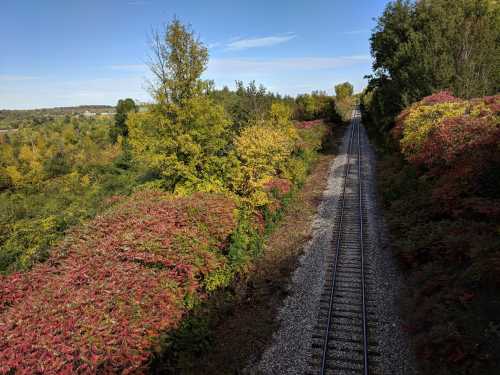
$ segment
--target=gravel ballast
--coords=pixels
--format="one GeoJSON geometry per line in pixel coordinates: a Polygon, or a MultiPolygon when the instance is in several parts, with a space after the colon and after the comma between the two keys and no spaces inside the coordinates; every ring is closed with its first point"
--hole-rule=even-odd
{"type": "MultiPolygon", "coordinates": [[[[248,366],[244,372],[251,374],[305,374],[310,370],[313,330],[317,322],[321,295],[325,281],[326,261],[333,251],[332,245],[333,233],[343,185],[343,175],[350,130],[349,126],[345,132],[336,157],[331,163],[327,187],[323,194],[321,203],[312,225],[312,238],[306,245],[288,288],[289,293],[277,317],[280,327],[274,335],[272,344],[266,349],[261,359],[257,364],[248,366]]],[[[398,300],[401,283],[399,272],[388,247],[382,217],[376,201],[375,167],[375,156],[363,129],[361,134],[362,142],[362,155],[363,192],[367,203],[365,208],[367,223],[366,238],[368,245],[365,250],[367,264],[371,265],[375,272],[374,287],[369,289],[377,303],[376,313],[378,324],[375,337],[382,357],[381,368],[383,374],[416,374],[407,338],[401,330],[401,322],[398,311],[398,300]]]]}

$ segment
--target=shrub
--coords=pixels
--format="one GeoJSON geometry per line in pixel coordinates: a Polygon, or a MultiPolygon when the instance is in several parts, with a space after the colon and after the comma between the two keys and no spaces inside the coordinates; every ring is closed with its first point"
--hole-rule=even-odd
{"type": "Polygon", "coordinates": [[[235,151],[241,163],[242,178],[239,191],[245,196],[250,196],[255,205],[263,205],[267,203],[265,196],[261,188],[270,178],[282,176],[288,172],[290,161],[298,140],[298,134],[290,120],[290,112],[286,106],[279,104],[273,104],[269,116],[266,120],[244,129],[235,141],[235,151]]]}
{"type": "Polygon", "coordinates": [[[393,134],[399,142],[401,153],[383,157],[379,180],[387,208],[386,214],[393,238],[392,245],[405,269],[408,280],[408,330],[412,335],[423,371],[430,371],[437,374],[474,373],[497,373],[500,358],[498,334],[493,327],[499,312],[498,290],[500,270],[498,223],[500,216],[500,197],[498,187],[500,183],[500,126],[499,111],[500,95],[470,100],[460,100],[443,91],[426,98],[403,111],[398,118],[393,134]]]}
{"type": "Polygon", "coordinates": [[[497,105],[500,101],[500,95],[467,101],[460,100],[444,92],[423,99],[403,112],[398,118],[395,135],[400,138],[401,151],[407,159],[429,177],[436,178],[433,190],[434,199],[446,212],[461,216],[466,210],[470,213],[488,215],[495,217],[499,215],[498,203],[499,195],[494,193],[495,187],[499,181],[498,172],[500,161],[498,150],[500,143],[500,118],[497,105]]]}
{"type": "Polygon", "coordinates": [[[466,102],[440,102],[431,104],[427,104],[425,100],[412,106],[409,111],[404,113],[402,136],[400,143],[403,154],[410,160],[416,156],[420,151],[424,142],[437,125],[446,118],[460,116],[465,113],[467,106],[466,102]]]}
{"type": "MultiPolygon", "coordinates": [[[[203,296],[204,280],[211,280],[224,269],[227,262],[225,255],[230,235],[236,226],[235,203],[221,196],[200,193],[188,198],[173,198],[158,192],[145,191],[137,193],[125,202],[114,207],[108,212],[92,221],[84,228],[74,230],[46,263],[37,265],[27,273],[18,273],[0,277],[0,372],[40,372],[49,373],[80,372],[87,373],[144,371],[153,347],[164,330],[177,326],[186,309],[185,298],[191,295],[203,296]]],[[[209,288],[215,287],[212,280],[209,288]]]]}

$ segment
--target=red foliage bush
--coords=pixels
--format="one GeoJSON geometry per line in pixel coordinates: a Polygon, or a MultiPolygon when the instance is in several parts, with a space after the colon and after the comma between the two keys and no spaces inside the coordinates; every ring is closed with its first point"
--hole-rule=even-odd
{"type": "Polygon", "coordinates": [[[452,102],[461,100],[459,99],[453,95],[450,91],[441,91],[428,96],[423,98],[420,103],[427,105],[438,104],[436,103],[452,102]]]}
{"type": "Polygon", "coordinates": [[[418,145],[408,154],[402,146],[400,155],[384,156],[379,181],[386,209],[385,214],[391,230],[392,246],[405,270],[409,293],[402,295],[409,332],[424,372],[444,374],[453,373],[497,373],[500,356],[498,335],[488,328],[499,315],[497,292],[500,285],[500,240],[498,234],[498,221],[500,214],[500,95],[463,101],[453,97],[448,93],[438,93],[412,105],[398,116],[393,134],[399,141],[410,134],[418,145]]]}
{"type": "Polygon", "coordinates": [[[305,121],[303,121],[298,123],[297,122],[295,126],[300,129],[309,129],[319,125],[323,123],[324,121],[320,119],[319,120],[305,121]]]}
{"type": "Polygon", "coordinates": [[[488,96],[483,98],[484,102],[490,109],[493,113],[500,113],[500,94],[498,94],[494,96],[488,96]]]}
{"type": "Polygon", "coordinates": [[[88,226],[73,231],[48,261],[23,274],[19,273],[0,277],[0,373],[33,374],[143,372],[161,333],[177,325],[186,309],[183,304],[184,296],[194,293],[202,296],[201,280],[212,272],[222,268],[226,260],[222,252],[235,226],[235,204],[225,197],[199,193],[187,198],[170,198],[158,192],[141,192],[91,222],[88,226]]]}
{"type": "Polygon", "coordinates": [[[492,124],[492,119],[488,117],[475,118],[468,116],[460,116],[462,117],[449,118],[440,123],[426,141],[416,162],[425,164],[429,167],[442,165],[444,164],[448,165],[459,162],[466,162],[467,160],[476,159],[475,164],[479,166],[486,156],[484,155],[486,150],[490,153],[494,153],[496,146],[500,140],[500,128],[499,124],[492,124]]]}
{"type": "Polygon", "coordinates": [[[276,177],[271,179],[264,185],[264,190],[267,191],[275,191],[281,195],[284,195],[290,192],[292,187],[292,182],[286,179],[276,177]]]}
{"type": "MultiPolygon", "coordinates": [[[[485,193],[482,178],[486,174],[500,166],[500,123],[499,119],[500,103],[500,95],[470,100],[470,110],[461,116],[445,118],[434,127],[423,143],[420,152],[409,160],[415,165],[421,168],[423,173],[436,178],[433,194],[434,199],[449,213],[455,215],[462,215],[465,210],[489,216],[498,216],[498,210],[484,209],[489,205],[495,206],[499,204],[498,200],[482,197],[485,193]],[[481,209],[471,209],[471,202],[481,202],[481,209]],[[471,200],[466,198],[478,198],[471,200]]],[[[427,105],[460,100],[445,91],[426,98],[412,107],[423,104],[427,105]]],[[[402,112],[398,118],[393,135],[400,138],[405,125],[405,120],[412,108],[402,112]]]]}

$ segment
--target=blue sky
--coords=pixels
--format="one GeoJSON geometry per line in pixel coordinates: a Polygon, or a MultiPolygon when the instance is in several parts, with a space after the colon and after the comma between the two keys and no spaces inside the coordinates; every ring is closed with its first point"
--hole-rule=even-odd
{"type": "Polygon", "coordinates": [[[225,85],[233,87],[236,79],[246,81],[255,80],[275,92],[293,95],[318,89],[332,92],[334,84],[348,80],[353,83],[357,91],[365,86],[363,75],[370,73],[369,36],[375,23],[374,18],[380,15],[387,1],[383,0],[342,1],[338,0],[251,0],[246,1],[210,0],[3,0],[0,21],[0,108],[33,108],[90,104],[115,104],[118,99],[126,97],[148,101],[149,97],[145,88],[145,80],[150,76],[145,65],[149,51],[148,36],[151,29],[160,27],[175,15],[183,22],[190,23],[203,42],[209,47],[210,63],[203,77],[213,79],[218,87],[225,85]]]}

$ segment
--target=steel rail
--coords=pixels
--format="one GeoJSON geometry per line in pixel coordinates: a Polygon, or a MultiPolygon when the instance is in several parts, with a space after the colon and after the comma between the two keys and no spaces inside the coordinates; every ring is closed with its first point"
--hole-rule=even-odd
{"type": "Polygon", "coordinates": [[[346,197],[346,190],[348,178],[351,167],[351,152],[354,140],[354,135],[357,130],[357,165],[358,169],[357,174],[358,179],[359,219],[359,235],[361,262],[362,321],[363,341],[363,374],[368,375],[368,334],[367,323],[366,300],[365,270],[364,261],[363,211],[362,198],[363,191],[362,186],[361,155],[361,147],[359,119],[357,109],[353,111],[352,125],[347,151],[346,162],[346,166],[344,170],[344,179],[341,197],[341,203],[337,230],[338,232],[335,248],[335,253],[333,265],[333,276],[329,299],[328,316],[325,334],[324,333],[322,356],[321,361],[320,374],[324,375],[326,371],[328,356],[328,347],[331,330],[337,272],[343,236],[343,226],[346,197]]]}
{"type": "Polygon", "coordinates": [[[359,195],[359,210],[360,218],[359,222],[360,230],[360,244],[361,266],[362,297],[362,314],[363,330],[364,362],[364,375],[368,375],[368,340],[367,325],[366,302],[366,292],[364,262],[364,251],[363,218],[363,211],[362,196],[363,192],[362,187],[362,168],[361,157],[362,157],[360,136],[359,117],[358,118],[357,130],[358,158],[358,179],[359,189],[358,187],[359,195]]]}

